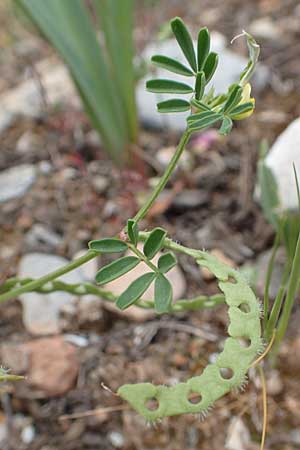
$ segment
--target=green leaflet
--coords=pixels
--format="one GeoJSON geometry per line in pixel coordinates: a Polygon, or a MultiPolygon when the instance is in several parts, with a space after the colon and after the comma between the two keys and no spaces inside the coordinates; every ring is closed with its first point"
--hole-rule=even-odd
{"type": "Polygon", "coordinates": [[[158,93],[165,93],[184,94],[188,94],[194,92],[194,89],[190,86],[184,83],[175,81],[174,80],[160,79],[153,79],[155,80],[150,80],[146,82],[146,87],[149,92],[158,93]]]}
{"type": "Polygon", "coordinates": [[[220,130],[219,128],[219,133],[222,135],[228,135],[230,132],[232,128],[233,124],[232,119],[231,121],[230,117],[224,117],[222,123],[220,130]]]}
{"type": "Polygon", "coordinates": [[[209,32],[207,28],[203,28],[199,31],[198,38],[197,46],[198,66],[198,71],[204,70],[203,69],[204,65],[210,49],[210,36],[209,32]]]}
{"type": "Polygon", "coordinates": [[[203,70],[205,74],[206,82],[207,83],[210,81],[214,74],[216,70],[218,63],[218,56],[215,52],[211,52],[208,56],[205,63],[203,70]]]}
{"type": "Polygon", "coordinates": [[[197,73],[195,87],[195,96],[198,101],[202,99],[204,92],[206,83],[205,76],[204,72],[202,71],[197,73]]]}
{"type": "Polygon", "coordinates": [[[230,112],[234,107],[238,105],[242,98],[242,94],[243,90],[241,86],[237,85],[235,86],[234,86],[224,106],[223,111],[225,114],[230,112]]]}
{"type": "Polygon", "coordinates": [[[96,279],[97,283],[101,284],[105,284],[116,279],[125,274],[131,270],[139,264],[140,259],[134,256],[126,256],[119,259],[105,266],[98,271],[96,275],[96,279]]]}
{"type": "Polygon", "coordinates": [[[116,303],[116,304],[122,311],[128,307],[140,298],[148,288],[154,280],[156,276],[155,272],[150,272],[143,275],[131,283],[129,287],[121,294],[116,303]]]}
{"type": "Polygon", "coordinates": [[[96,240],[90,241],[88,245],[90,249],[101,253],[116,253],[123,252],[127,250],[127,244],[123,241],[119,239],[109,238],[104,238],[106,239],[96,240]]]}
{"type": "Polygon", "coordinates": [[[157,313],[167,313],[169,310],[172,300],[172,287],[169,281],[163,274],[159,274],[155,280],[155,293],[154,295],[155,309],[157,313]]]}
{"type": "Polygon", "coordinates": [[[166,237],[167,233],[164,229],[160,228],[155,228],[150,234],[146,241],[145,241],[143,249],[144,254],[147,258],[151,260],[158,252],[161,248],[162,248],[165,237],[166,237]]]}
{"type": "Polygon", "coordinates": [[[242,386],[246,379],[246,374],[251,364],[263,347],[261,338],[260,315],[260,305],[254,294],[240,273],[220,262],[213,256],[201,251],[194,251],[193,254],[198,264],[207,268],[214,274],[219,281],[219,287],[225,296],[225,300],[229,308],[229,314],[230,324],[228,328],[229,337],[225,342],[224,349],[219,355],[215,363],[208,365],[201,375],[193,377],[186,381],[171,387],[149,383],[142,383],[131,385],[122,385],[117,393],[148,421],[153,421],[165,417],[188,413],[201,413],[205,415],[214,402],[227,393],[233,388],[242,386]],[[189,401],[189,397],[192,393],[201,395],[201,402],[194,404],[189,401]],[[149,399],[155,399],[158,403],[157,409],[151,410],[146,406],[149,399]],[[226,368],[231,370],[233,375],[229,379],[223,378],[221,369],[226,368]],[[241,337],[250,345],[246,347],[240,344],[241,337]]]}
{"type": "Polygon", "coordinates": [[[190,65],[194,72],[198,71],[197,70],[197,66],[195,53],[192,39],[184,23],[181,18],[177,17],[171,20],[171,27],[177,41],[181,49],[190,65]]]}
{"type": "Polygon", "coordinates": [[[172,99],[164,101],[163,101],[157,104],[157,106],[158,112],[162,113],[183,112],[188,111],[191,107],[190,103],[188,101],[181,99],[172,99]]]}
{"type": "Polygon", "coordinates": [[[236,107],[230,111],[230,115],[233,119],[240,114],[242,114],[250,111],[253,110],[254,106],[253,103],[249,102],[242,104],[236,107]]]}
{"type": "Polygon", "coordinates": [[[194,131],[199,131],[213,125],[214,124],[222,119],[222,114],[217,113],[213,113],[208,116],[198,120],[189,123],[189,130],[194,131]]]}
{"type": "Polygon", "coordinates": [[[177,260],[174,254],[170,252],[164,254],[159,258],[157,267],[161,273],[166,273],[170,270],[177,264],[177,260]]]}
{"type": "Polygon", "coordinates": [[[187,67],[178,61],[175,60],[169,57],[162,55],[156,55],[152,56],[151,61],[157,66],[165,69],[171,72],[190,77],[194,75],[192,71],[187,67]]]}

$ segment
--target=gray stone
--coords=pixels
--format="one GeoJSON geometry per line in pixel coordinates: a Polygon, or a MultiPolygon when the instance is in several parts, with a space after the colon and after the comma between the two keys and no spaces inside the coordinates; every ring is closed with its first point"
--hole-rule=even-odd
{"type": "Polygon", "coordinates": [[[229,450],[248,450],[251,442],[250,437],[250,433],[243,420],[237,417],[232,418],[229,426],[225,444],[225,448],[229,450]]]}
{"type": "Polygon", "coordinates": [[[0,204],[9,200],[22,197],[32,185],[36,178],[36,171],[35,166],[28,164],[22,164],[0,172],[0,204]]]}
{"type": "Polygon", "coordinates": [[[271,148],[266,158],[266,165],[272,170],[277,182],[281,206],[282,210],[293,210],[298,208],[298,201],[296,183],[293,168],[294,163],[299,177],[300,171],[300,118],[297,118],[280,134],[271,148]]]}
{"type": "MultiPolygon", "coordinates": [[[[58,292],[60,291],[47,294],[32,292],[20,295],[19,298],[23,306],[23,321],[26,328],[31,334],[44,335],[60,332],[60,322],[59,318],[61,309],[66,305],[74,302],[75,298],[73,294],[66,292],[58,292]]],[[[18,273],[18,278],[38,278],[55,270],[67,264],[69,261],[59,256],[39,253],[31,253],[23,256],[20,261],[18,273]]],[[[83,281],[82,272],[78,269],[64,275],[58,279],[69,283],[78,283],[83,281]]]]}
{"type": "MultiPolygon", "coordinates": [[[[149,79],[154,77],[148,75],[138,82],[137,89],[137,102],[140,118],[146,125],[159,128],[166,127],[178,131],[184,131],[186,124],[185,119],[189,113],[166,114],[158,114],[156,108],[156,102],[168,99],[172,95],[156,94],[150,93],[145,90],[145,83],[149,79]]],[[[245,57],[241,56],[233,51],[225,48],[226,39],[218,33],[214,32],[211,35],[211,50],[219,53],[219,63],[218,68],[212,82],[208,84],[207,89],[214,85],[217,94],[226,91],[231,84],[238,81],[241,73],[246,66],[248,61],[245,57]]],[[[147,46],[142,56],[147,63],[150,62],[151,56],[155,54],[159,54],[166,55],[187,64],[183,55],[175,39],[171,39],[155,44],[151,44],[147,46]]],[[[263,89],[266,84],[268,76],[268,72],[265,67],[259,66],[253,79],[253,86],[258,89],[263,89]]],[[[163,69],[158,68],[154,76],[156,78],[166,78],[187,83],[189,83],[189,78],[169,72],[163,69]]],[[[181,99],[187,96],[180,95],[181,99]]]]}
{"type": "Polygon", "coordinates": [[[258,19],[257,19],[250,24],[249,28],[249,32],[254,35],[255,38],[260,39],[270,40],[274,40],[279,38],[281,34],[280,28],[276,25],[276,21],[273,20],[269,17],[262,17],[258,19]]]}
{"type": "Polygon", "coordinates": [[[63,238],[59,235],[44,225],[42,224],[34,224],[28,232],[25,237],[25,241],[27,249],[31,251],[36,250],[52,250],[60,246],[63,242],[63,238]]]}
{"type": "Polygon", "coordinates": [[[26,132],[21,135],[16,144],[16,151],[21,154],[26,154],[33,151],[37,151],[41,144],[41,141],[39,137],[30,130],[27,130],[26,132]]]}
{"type": "Polygon", "coordinates": [[[172,203],[172,207],[181,210],[185,210],[189,209],[198,208],[208,203],[208,196],[207,192],[201,190],[193,189],[186,189],[176,195],[172,203]]]}
{"type": "Polygon", "coordinates": [[[95,190],[98,194],[103,194],[107,189],[109,185],[109,180],[105,177],[101,175],[97,175],[92,177],[92,184],[95,190]]]}

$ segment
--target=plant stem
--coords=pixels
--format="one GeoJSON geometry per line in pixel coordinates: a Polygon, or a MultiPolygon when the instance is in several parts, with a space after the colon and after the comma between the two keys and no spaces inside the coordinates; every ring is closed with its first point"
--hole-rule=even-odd
{"type": "Polygon", "coordinates": [[[8,300],[12,298],[15,298],[22,294],[39,288],[49,282],[50,282],[84,264],[100,254],[94,251],[89,250],[86,254],[64,266],[63,267],[27,284],[23,286],[18,287],[10,291],[3,293],[0,297],[0,302],[8,300]]]}
{"type": "Polygon", "coordinates": [[[138,258],[142,261],[152,270],[158,275],[160,273],[156,266],[141,252],[138,248],[131,244],[128,244],[128,248],[134,253],[135,253],[138,258]]]}
{"type": "Polygon", "coordinates": [[[279,348],[281,342],[285,335],[288,325],[290,316],[294,302],[298,287],[300,267],[300,233],[298,236],[296,248],[295,253],[293,260],[291,269],[291,273],[288,285],[286,298],[284,304],[282,313],[278,328],[275,345],[274,346],[274,358],[277,355],[279,348]]]}
{"type": "Polygon", "coordinates": [[[183,134],[174,154],[164,174],[143,207],[137,213],[134,218],[135,221],[138,222],[143,218],[144,218],[147,213],[159,195],[166,185],[175,168],[180,157],[185,148],[191,134],[189,130],[186,130],[183,134]]]}

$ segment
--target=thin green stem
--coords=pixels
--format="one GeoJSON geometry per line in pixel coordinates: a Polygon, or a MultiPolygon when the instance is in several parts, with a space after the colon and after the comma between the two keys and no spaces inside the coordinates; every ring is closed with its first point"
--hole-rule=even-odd
{"type": "Polygon", "coordinates": [[[281,283],[272,307],[267,324],[265,328],[265,337],[268,342],[272,335],[277,323],[285,294],[288,280],[290,272],[290,265],[291,264],[287,263],[284,270],[282,277],[281,283]]]}
{"type": "Polygon", "coordinates": [[[284,337],[287,329],[292,309],[295,299],[298,287],[300,267],[300,233],[298,236],[296,248],[295,253],[292,264],[290,277],[288,285],[286,298],[284,304],[282,313],[280,321],[278,326],[276,339],[274,347],[274,354],[275,358],[279,349],[280,344],[284,337]]]}
{"type": "Polygon", "coordinates": [[[16,288],[10,291],[3,293],[0,297],[0,302],[8,300],[12,298],[15,298],[22,294],[39,288],[47,283],[52,281],[84,264],[97,256],[99,253],[89,250],[86,254],[64,266],[63,267],[52,272],[40,278],[22,286],[16,288]]]}
{"type": "Polygon", "coordinates": [[[282,236],[282,232],[284,223],[283,219],[279,225],[278,231],[277,231],[272,251],[270,260],[268,266],[266,277],[264,293],[264,300],[263,304],[264,310],[264,329],[266,329],[269,316],[268,317],[269,311],[269,289],[274,268],[274,266],[276,254],[280,244],[282,236]]]}
{"type": "Polygon", "coordinates": [[[183,134],[174,154],[163,176],[161,177],[159,182],[150,196],[143,207],[137,213],[134,218],[135,221],[138,222],[143,218],[144,218],[147,213],[155,201],[166,185],[175,168],[180,157],[185,148],[186,145],[190,137],[190,131],[186,130],[183,134]]]}
{"type": "Polygon", "coordinates": [[[158,274],[160,273],[155,265],[141,252],[138,248],[131,244],[128,244],[129,249],[138,256],[138,258],[146,264],[152,270],[156,273],[158,274]]]}

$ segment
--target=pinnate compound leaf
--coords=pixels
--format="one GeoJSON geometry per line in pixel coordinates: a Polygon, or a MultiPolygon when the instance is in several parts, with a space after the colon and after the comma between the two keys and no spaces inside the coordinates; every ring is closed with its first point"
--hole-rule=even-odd
{"type": "Polygon", "coordinates": [[[192,87],[184,83],[175,81],[174,80],[160,79],[155,79],[147,81],[146,86],[147,90],[154,93],[165,93],[184,94],[188,94],[193,92],[194,91],[192,87]]]}
{"type": "Polygon", "coordinates": [[[157,106],[158,112],[163,113],[183,112],[188,111],[191,107],[190,103],[188,101],[181,99],[171,99],[169,100],[163,101],[157,104],[157,106]]]}
{"type": "Polygon", "coordinates": [[[196,78],[195,90],[195,94],[196,100],[201,100],[204,94],[205,86],[206,84],[205,75],[203,71],[199,72],[198,71],[196,78]]]}
{"type": "Polygon", "coordinates": [[[127,230],[128,236],[131,242],[134,246],[136,246],[138,242],[139,231],[138,230],[138,225],[135,220],[131,219],[130,218],[127,222],[127,230]]]}
{"type": "Polygon", "coordinates": [[[169,312],[170,306],[172,302],[172,287],[169,281],[163,274],[159,274],[156,279],[155,282],[155,296],[154,294],[155,310],[159,313],[165,313],[169,312]]]}
{"type": "Polygon", "coordinates": [[[177,260],[174,254],[170,252],[169,252],[167,253],[166,253],[161,256],[160,257],[158,261],[158,268],[161,273],[166,273],[170,270],[177,264],[177,260]]]}
{"type": "Polygon", "coordinates": [[[181,18],[177,17],[171,20],[171,27],[177,41],[181,49],[190,65],[194,72],[198,71],[197,70],[196,56],[195,53],[192,39],[184,23],[181,18]]]}
{"type": "Polygon", "coordinates": [[[219,131],[220,134],[223,135],[228,135],[230,132],[232,128],[233,124],[232,120],[228,117],[224,117],[222,123],[221,127],[219,131]]]}
{"type": "Polygon", "coordinates": [[[167,234],[166,230],[165,230],[161,228],[155,228],[150,234],[146,240],[144,244],[143,250],[144,254],[148,259],[152,259],[158,252],[162,247],[164,242],[164,240],[167,234]]]}
{"type": "Polygon", "coordinates": [[[198,69],[200,72],[203,68],[210,49],[210,36],[209,32],[207,28],[203,28],[199,31],[198,38],[197,48],[198,64],[198,69]]]}
{"type": "Polygon", "coordinates": [[[119,239],[113,238],[107,238],[105,239],[89,241],[89,248],[92,250],[102,253],[119,253],[127,250],[127,244],[123,241],[119,239]]]}
{"type": "Polygon", "coordinates": [[[237,85],[232,88],[232,89],[225,104],[223,109],[224,113],[228,113],[229,112],[236,106],[237,106],[240,101],[241,101],[242,97],[243,90],[241,86],[237,85]]]}
{"type": "Polygon", "coordinates": [[[154,272],[150,272],[145,274],[138,278],[130,284],[128,288],[123,292],[117,300],[116,304],[122,311],[128,307],[138,300],[144,293],[148,288],[154,280],[156,278],[156,274],[154,272]]]}
{"type": "Polygon", "coordinates": [[[194,76],[193,72],[187,67],[178,61],[175,60],[166,56],[160,55],[156,55],[152,56],[151,61],[157,66],[167,70],[174,73],[189,77],[194,76]]]}
{"type": "Polygon", "coordinates": [[[205,74],[206,82],[207,83],[210,81],[214,74],[216,70],[218,63],[218,56],[215,52],[211,52],[208,56],[204,65],[204,66],[203,70],[205,74]]]}
{"type": "Polygon", "coordinates": [[[126,256],[119,259],[107,265],[99,270],[96,275],[96,281],[100,284],[104,284],[114,280],[120,277],[128,272],[138,265],[140,261],[140,259],[134,256],[126,256]]]}

